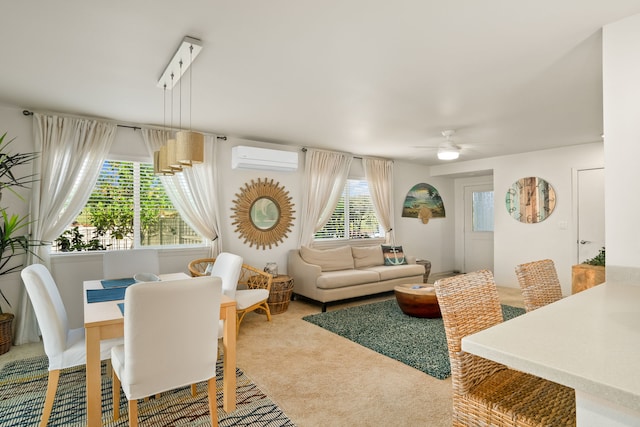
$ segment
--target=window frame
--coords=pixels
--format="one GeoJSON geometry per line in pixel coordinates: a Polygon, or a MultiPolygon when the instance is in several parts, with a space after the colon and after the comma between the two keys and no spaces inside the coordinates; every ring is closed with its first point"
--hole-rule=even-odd
{"type": "MultiPolygon", "coordinates": [[[[205,238],[201,236],[201,243],[170,244],[162,245],[157,244],[151,245],[142,245],[141,238],[141,201],[140,197],[141,193],[141,164],[147,164],[153,167],[153,163],[150,159],[133,156],[121,156],[108,154],[101,165],[101,171],[106,161],[117,162],[130,162],[133,166],[133,185],[134,199],[133,204],[134,208],[133,225],[132,247],[91,251],[86,250],[65,252],[58,251],[56,241],[52,242],[50,254],[55,256],[62,255],[74,255],[94,253],[103,253],[110,250],[128,250],[145,248],[156,249],[193,249],[202,248],[207,246],[205,238]]],[[[95,189],[96,181],[93,185],[95,189]]],[[[86,235],[84,240],[88,240],[86,235]]],[[[65,230],[70,229],[67,226],[65,230]]],[[[178,210],[173,206],[176,211],[178,210]]]]}
{"type": "MultiPolygon", "coordinates": [[[[378,226],[380,234],[380,237],[360,238],[352,238],[348,237],[338,238],[325,238],[317,239],[314,232],[314,237],[313,241],[314,247],[322,248],[326,248],[342,246],[346,244],[352,246],[363,246],[379,244],[386,242],[386,234],[377,217],[370,194],[369,183],[364,177],[349,176],[346,181],[341,194],[340,198],[342,198],[347,190],[351,181],[357,181],[366,183],[367,187],[368,195],[378,226]]],[[[350,234],[348,228],[349,220],[348,209],[351,196],[345,202],[345,233],[350,234]]],[[[337,206],[337,204],[333,211],[332,216],[337,206]]]]}

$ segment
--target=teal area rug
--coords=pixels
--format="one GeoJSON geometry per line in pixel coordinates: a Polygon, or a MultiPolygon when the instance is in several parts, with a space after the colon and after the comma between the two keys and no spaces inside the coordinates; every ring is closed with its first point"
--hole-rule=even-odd
{"type": "MultiPolygon", "coordinates": [[[[442,319],[415,318],[404,314],[394,299],[306,316],[303,319],[386,356],[390,357],[439,379],[444,379],[450,376],[450,366],[445,333],[442,319]]],[[[507,320],[525,313],[525,309],[502,305],[504,319],[507,320]]]]}
{"type": "MultiPolygon", "coordinates": [[[[38,357],[8,363],[0,372],[0,426],[37,426],[43,410],[48,376],[46,357],[38,357]]],[[[141,426],[210,426],[206,382],[198,383],[198,393],[196,397],[191,397],[190,386],[170,392],[162,393],[159,399],[152,398],[145,402],[139,400],[139,420],[141,426]]],[[[239,369],[237,369],[237,410],[227,414],[222,408],[222,365],[219,361],[217,369],[217,389],[218,417],[220,426],[294,426],[293,422],[239,369]]],[[[62,370],[51,417],[48,426],[86,426],[85,370],[84,366],[62,370]]],[[[103,425],[111,427],[128,426],[127,398],[121,393],[120,420],[113,422],[111,379],[105,375],[106,364],[103,362],[102,391],[103,425]]]]}

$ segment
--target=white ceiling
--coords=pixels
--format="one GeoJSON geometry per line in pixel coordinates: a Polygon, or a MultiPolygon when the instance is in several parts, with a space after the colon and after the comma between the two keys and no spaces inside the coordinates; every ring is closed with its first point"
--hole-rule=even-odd
{"type": "MultiPolygon", "coordinates": [[[[185,35],[202,39],[203,49],[193,66],[193,129],[262,141],[314,147],[436,164],[436,149],[415,148],[443,143],[442,130],[455,128],[454,142],[464,147],[459,161],[602,140],[601,26],[640,12],[639,0],[337,0],[309,1],[305,0],[169,1],[162,0],[62,1],[2,1],[0,31],[0,103],[34,110],[105,118],[128,123],[163,125],[163,91],[156,86],[157,80],[185,35]]],[[[182,123],[188,125],[188,86],[183,86],[182,123]]]]}

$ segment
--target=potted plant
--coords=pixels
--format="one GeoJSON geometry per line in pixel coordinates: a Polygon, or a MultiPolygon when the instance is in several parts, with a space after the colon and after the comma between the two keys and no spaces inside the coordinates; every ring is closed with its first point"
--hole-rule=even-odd
{"type": "MultiPolygon", "coordinates": [[[[28,184],[34,181],[34,175],[17,175],[14,168],[31,162],[36,157],[37,153],[8,153],[8,146],[14,139],[5,141],[6,133],[0,136],[0,277],[19,271],[24,265],[25,255],[29,253],[34,254],[32,248],[41,244],[28,238],[28,215],[23,216],[8,212],[9,208],[2,206],[2,196],[5,189],[17,196],[20,200],[24,200],[14,189],[19,188],[27,188],[28,184]]],[[[0,354],[6,353],[10,348],[12,340],[12,325],[15,314],[3,312],[2,307],[5,302],[11,308],[10,302],[0,288],[0,331],[0,354]]]]}
{"type": "Polygon", "coordinates": [[[587,260],[580,264],[572,266],[572,293],[576,293],[587,289],[602,283],[605,281],[605,247],[602,247],[596,256],[587,260]]]}

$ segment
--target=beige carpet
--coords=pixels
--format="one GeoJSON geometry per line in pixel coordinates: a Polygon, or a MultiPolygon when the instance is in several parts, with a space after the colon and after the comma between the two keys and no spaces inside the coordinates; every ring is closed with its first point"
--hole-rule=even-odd
{"type": "MultiPolygon", "coordinates": [[[[241,328],[238,344],[238,363],[265,393],[273,399],[298,426],[375,426],[384,425],[407,426],[451,426],[451,379],[439,380],[302,320],[305,315],[320,312],[320,306],[303,301],[293,301],[285,313],[274,315],[270,324],[258,315],[246,319],[241,328]]],[[[502,303],[523,308],[520,289],[500,288],[502,303]]],[[[381,298],[368,299],[329,307],[329,311],[357,304],[362,304],[393,297],[388,295],[381,298]]]]}
{"type": "MultiPolygon", "coordinates": [[[[410,367],[302,320],[305,315],[320,312],[320,306],[303,301],[292,301],[286,312],[272,316],[272,322],[266,322],[266,317],[253,313],[248,314],[243,322],[238,339],[238,364],[263,392],[269,396],[298,426],[375,426],[384,425],[407,426],[451,426],[451,379],[439,380],[410,367]]],[[[43,353],[41,344],[32,344],[13,348],[0,358],[0,367],[9,360],[43,353]]],[[[520,289],[499,288],[503,304],[523,307],[520,289]]],[[[329,310],[391,298],[392,293],[382,297],[329,306],[329,310]]]]}

